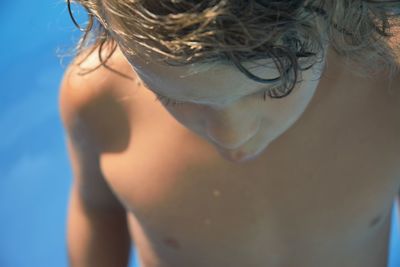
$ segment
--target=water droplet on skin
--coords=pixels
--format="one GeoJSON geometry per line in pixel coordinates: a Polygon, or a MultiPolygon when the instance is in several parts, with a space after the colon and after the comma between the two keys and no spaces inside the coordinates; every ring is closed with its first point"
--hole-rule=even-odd
{"type": "Polygon", "coordinates": [[[213,194],[215,197],[219,197],[221,193],[220,192],[219,190],[215,190],[214,189],[213,194]]]}

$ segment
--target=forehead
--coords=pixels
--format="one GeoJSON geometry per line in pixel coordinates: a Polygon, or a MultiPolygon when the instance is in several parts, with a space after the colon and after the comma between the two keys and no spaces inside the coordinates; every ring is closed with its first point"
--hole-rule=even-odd
{"type": "MultiPolygon", "coordinates": [[[[234,100],[257,91],[264,88],[269,88],[273,84],[260,83],[250,79],[233,65],[218,62],[214,63],[191,64],[183,66],[170,66],[154,60],[146,59],[132,55],[127,55],[128,60],[135,71],[147,86],[153,91],[167,97],[177,100],[211,104],[211,103],[220,104],[234,100]]],[[[255,75],[267,79],[274,79],[279,77],[279,72],[273,64],[271,59],[267,59],[244,63],[243,66],[255,75]]]]}

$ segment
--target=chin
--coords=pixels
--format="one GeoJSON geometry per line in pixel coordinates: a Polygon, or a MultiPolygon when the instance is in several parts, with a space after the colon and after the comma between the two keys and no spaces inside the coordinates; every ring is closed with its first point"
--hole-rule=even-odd
{"type": "Polygon", "coordinates": [[[218,148],[217,149],[222,157],[228,161],[234,163],[243,163],[255,160],[259,158],[263,153],[266,149],[269,143],[259,148],[254,152],[248,152],[243,148],[241,148],[233,150],[229,150],[218,148]]]}

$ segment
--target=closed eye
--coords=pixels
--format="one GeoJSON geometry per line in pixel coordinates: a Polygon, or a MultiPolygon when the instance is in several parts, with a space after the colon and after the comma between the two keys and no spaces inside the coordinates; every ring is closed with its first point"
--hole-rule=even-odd
{"type": "MultiPolygon", "coordinates": [[[[163,105],[168,106],[172,106],[177,107],[181,106],[186,103],[188,103],[188,102],[171,99],[167,97],[163,96],[156,92],[153,93],[156,95],[156,101],[160,101],[163,105]]],[[[278,95],[283,93],[282,92],[280,89],[283,87],[280,85],[276,85],[278,86],[268,87],[267,89],[263,89],[261,92],[257,92],[252,95],[259,96],[261,93],[263,101],[266,101],[268,93],[269,93],[274,96],[274,95],[278,95]]]]}
{"type": "Polygon", "coordinates": [[[160,101],[163,105],[168,106],[179,106],[185,103],[186,102],[181,101],[173,100],[164,96],[161,95],[155,92],[154,93],[156,96],[156,101],[160,101]]]}

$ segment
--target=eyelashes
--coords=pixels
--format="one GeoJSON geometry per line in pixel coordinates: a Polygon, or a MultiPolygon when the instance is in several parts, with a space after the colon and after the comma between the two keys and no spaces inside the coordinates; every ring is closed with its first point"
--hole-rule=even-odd
{"type": "Polygon", "coordinates": [[[156,101],[160,101],[163,105],[168,106],[180,106],[184,104],[185,102],[178,101],[170,99],[166,97],[160,95],[155,92],[154,93],[156,96],[156,101]]]}
{"type": "Polygon", "coordinates": [[[266,95],[267,93],[269,97],[275,99],[283,98],[287,96],[292,92],[293,88],[291,89],[283,88],[283,86],[278,86],[276,87],[266,91],[264,94],[264,100],[266,100],[266,95]]]}
{"type": "MultiPolygon", "coordinates": [[[[289,90],[282,89],[284,88],[280,85],[278,85],[271,88],[266,89],[260,93],[260,92],[254,93],[257,95],[261,94],[262,96],[263,101],[267,101],[267,96],[271,98],[281,98],[287,95],[287,91],[289,90]]],[[[160,101],[163,105],[168,106],[179,107],[186,103],[182,101],[177,101],[158,94],[155,91],[154,93],[156,96],[156,101],[160,101]]]]}

